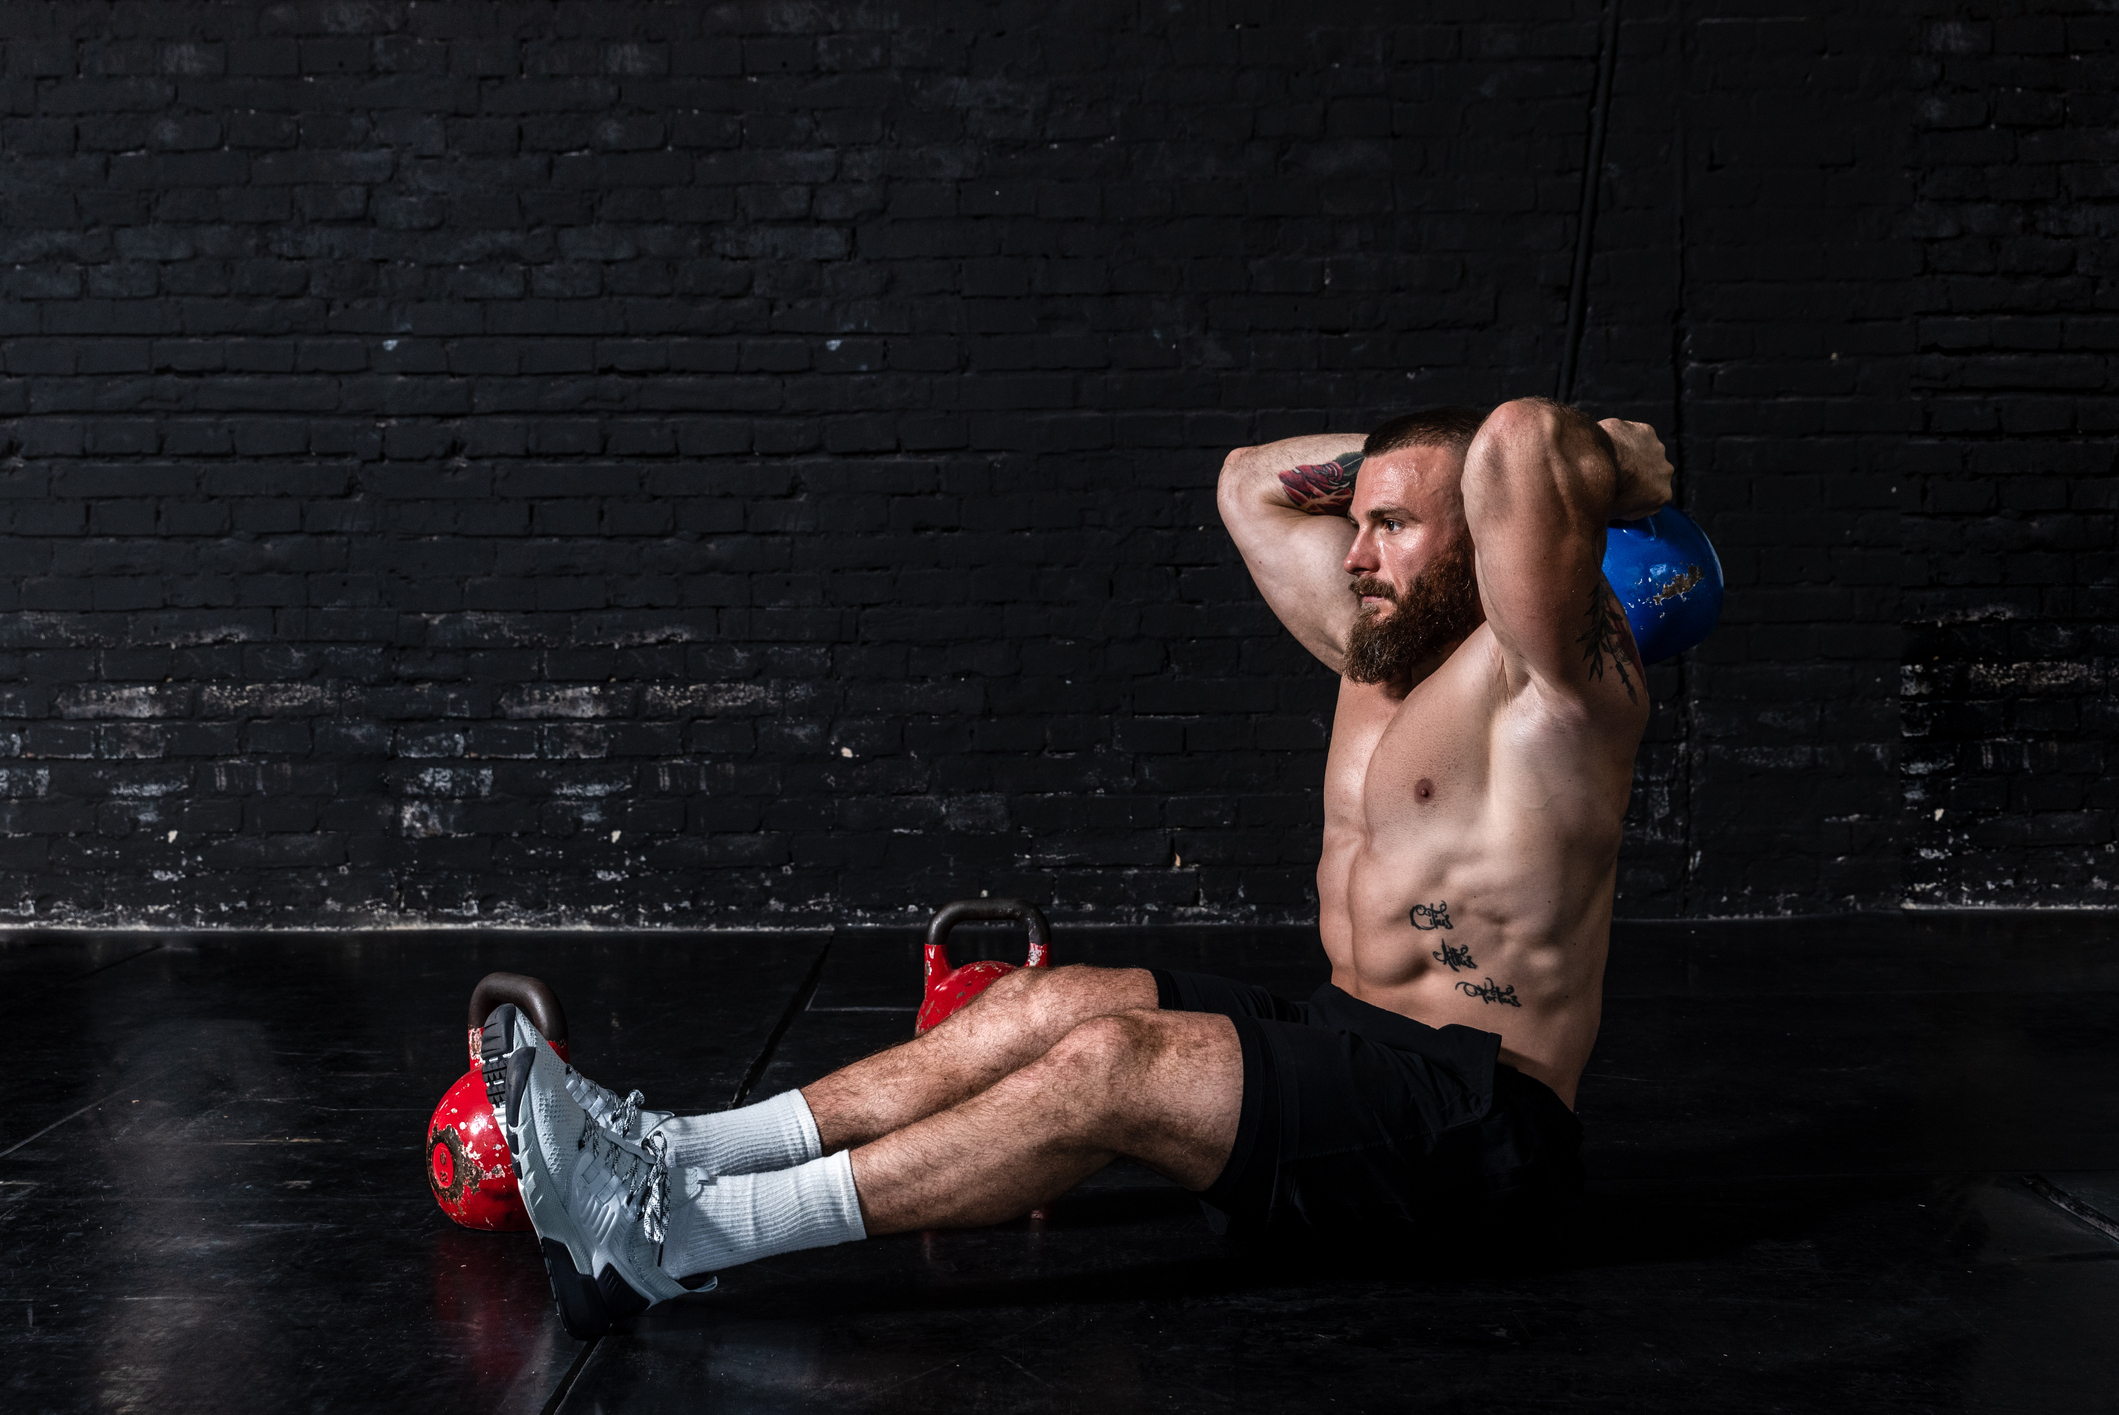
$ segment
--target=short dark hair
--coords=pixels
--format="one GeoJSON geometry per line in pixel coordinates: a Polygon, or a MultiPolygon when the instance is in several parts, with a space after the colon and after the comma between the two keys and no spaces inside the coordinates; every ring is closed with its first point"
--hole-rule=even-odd
{"type": "Polygon", "coordinates": [[[1398,416],[1383,423],[1369,434],[1362,449],[1364,458],[1374,458],[1406,447],[1425,446],[1443,446],[1463,454],[1487,417],[1485,412],[1459,405],[1445,405],[1398,416]]]}

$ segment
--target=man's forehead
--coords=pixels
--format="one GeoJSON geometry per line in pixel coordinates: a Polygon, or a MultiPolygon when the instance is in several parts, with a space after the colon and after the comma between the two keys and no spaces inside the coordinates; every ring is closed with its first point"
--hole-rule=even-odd
{"type": "Polygon", "coordinates": [[[1355,505],[1404,504],[1454,492],[1461,471],[1462,454],[1451,446],[1420,445],[1400,448],[1363,461],[1357,474],[1355,505]]]}

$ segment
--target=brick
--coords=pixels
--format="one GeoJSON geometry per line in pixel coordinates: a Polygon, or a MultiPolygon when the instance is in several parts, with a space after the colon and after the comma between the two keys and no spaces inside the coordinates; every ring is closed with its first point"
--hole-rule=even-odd
{"type": "MultiPolygon", "coordinates": [[[[1564,317],[1593,26],[1540,8],[1230,30],[1151,15],[1113,46],[1087,11],[986,30],[914,20],[889,33],[692,36],[656,11],[526,12],[503,32],[474,4],[236,6],[228,37],[131,35],[114,12],[5,49],[21,98],[0,121],[10,165],[0,345],[0,533],[10,538],[0,658],[22,690],[0,743],[98,770],[8,801],[34,891],[66,909],[214,921],[217,898],[269,900],[295,923],[339,896],[416,921],[498,888],[525,919],[665,922],[669,897],[760,920],[772,898],[828,918],[897,917],[908,895],[976,876],[1104,917],[1303,917],[1332,681],[1275,627],[1214,521],[1212,475],[1229,446],[1373,422],[1410,406],[1550,389],[1564,317]],[[124,894],[77,852],[154,838],[137,802],[173,761],[198,770],[182,824],[219,840],[183,878],[124,894]],[[1035,72],[1043,108],[935,106],[931,87],[1035,72]],[[619,826],[656,837],[622,882],[595,880],[619,826]],[[434,766],[491,771],[479,792],[428,790],[434,766]],[[1151,96],[1113,114],[1112,85],[1151,96]]],[[[1685,34],[1630,17],[1576,395],[1595,409],[1678,427],[1683,493],[1714,532],[1733,586],[1721,632],[1649,681],[1660,713],[1639,766],[1623,911],[1779,911],[1966,897],[2007,876],[2011,903],[2088,901],[2083,845],[2105,843],[2113,580],[2109,295],[2094,264],[2117,114],[2084,73],[2113,47],[2110,21],[2074,7],[2031,19],[1697,23],[1685,34]],[[1688,155],[1681,311],[1667,126],[1631,127],[1623,94],[1653,89],[1683,105],[1688,155]],[[1915,795],[1964,814],[1964,849],[1919,855],[1915,795]]]]}

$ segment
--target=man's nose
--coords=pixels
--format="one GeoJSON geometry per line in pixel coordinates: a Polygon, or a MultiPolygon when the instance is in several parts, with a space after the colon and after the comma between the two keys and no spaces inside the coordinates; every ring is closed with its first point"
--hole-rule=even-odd
{"type": "Polygon", "coordinates": [[[1349,574],[1360,574],[1380,569],[1380,561],[1375,552],[1375,541],[1372,531],[1364,526],[1358,533],[1343,562],[1343,569],[1349,574]]]}

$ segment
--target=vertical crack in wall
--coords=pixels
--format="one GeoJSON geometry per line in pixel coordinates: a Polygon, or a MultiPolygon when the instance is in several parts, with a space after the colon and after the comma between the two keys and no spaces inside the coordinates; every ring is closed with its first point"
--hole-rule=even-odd
{"type": "MultiPolygon", "coordinates": [[[[1688,96],[1692,85],[1685,0],[1672,0],[1672,44],[1675,50],[1674,81],[1669,86],[1671,117],[1671,313],[1669,336],[1671,429],[1670,448],[1676,476],[1679,508],[1696,512],[1696,498],[1691,495],[1686,415],[1688,370],[1687,305],[1688,96]]],[[[1691,670],[1691,653],[1678,662],[1678,713],[1674,792],[1678,802],[1680,854],[1674,903],[1676,913],[1682,917],[1694,911],[1693,877],[1696,860],[1693,755],[1696,747],[1697,677],[1691,670]]]]}
{"type": "Polygon", "coordinates": [[[1602,187],[1606,138],[1618,54],[1622,0],[1604,0],[1599,29],[1599,46],[1588,118],[1586,143],[1577,208],[1576,233],[1569,289],[1565,343],[1554,396],[1558,402],[1569,403],[1574,399],[1582,335],[1586,319],[1590,273],[1595,247],[1595,231],[1602,187]]]}

